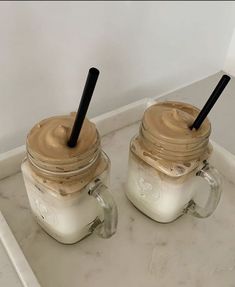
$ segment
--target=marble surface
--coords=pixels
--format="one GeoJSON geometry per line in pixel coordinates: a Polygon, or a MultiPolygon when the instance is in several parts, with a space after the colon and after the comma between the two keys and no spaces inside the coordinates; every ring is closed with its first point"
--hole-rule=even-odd
{"type": "Polygon", "coordinates": [[[103,147],[112,161],[112,172],[111,179],[112,193],[118,205],[119,213],[118,233],[110,239],[101,239],[93,235],[76,244],[68,246],[58,243],[44,232],[35,222],[31,215],[21,173],[16,174],[0,182],[0,208],[38,279],[43,287],[71,287],[80,286],[85,287],[118,286],[146,286],[150,287],[185,286],[198,287],[209,286],[218,287],[223,286],[230,287],[235,286],[235,242],[234,238],[235,232],[235,196],[233,183],[225,179],[224,186],[224,193],[221,201],[216,211],[209,219],[201,220],[186,215],[171,224],[159,224],[140,213],[127,199],[124,193],[124,184],[127,171],[128,147],[130,139],[138,130],[138,123],[117,131],[103,137],[103,147]]]}

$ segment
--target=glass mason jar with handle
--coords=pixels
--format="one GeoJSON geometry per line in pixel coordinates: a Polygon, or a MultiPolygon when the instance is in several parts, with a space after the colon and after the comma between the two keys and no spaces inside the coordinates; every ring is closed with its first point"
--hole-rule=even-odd
{"type": "Polygon", "coordinates": [[[145,111],[140,127],[139,134],[134,137],[130,144],[128,176],[126,186],[126,194],[129,199],[138,209],[151,218],[159,222],[164,223],[172,222],[182,215],[187,213],[197,217],[204,218],[210,216],[216,208],[220,199],[221,191],[221,178],[217,170],[209,164],[209,159],[212,152],[212,148],[209,142],[209,138],[211,130],[210,121],[206,119],[198,130],[192,130],[189,128],[200,111],[196,107],[184,103],[167,101],[157,103],[151,106],[145,111]],[[204,205],[200,206],[195,199],[197,192],[201,192],[198,177],[204,178],[209,185],[209,194],[204,205]]]}
{"type": "Polygon", "coordinates": [[[32,212],[38,222],[46,232],[60,242],[67,244],[75,243],[95,231],[100,236],[104,238],[109,238],[116,232],[117,222],[117,208],[113,198],[108,189],[109,182],[110,162],[107,156],[102,150],[100,144],[100,136],[94,124],[85,119],[76,148],[68,148],[67,142],[73,123],[75,117],[71,116],[62,116],[46,119],[34,126],[28,135],[26,145],[27,151],[27,155],[22,164],[22,172],[32,212]]]}

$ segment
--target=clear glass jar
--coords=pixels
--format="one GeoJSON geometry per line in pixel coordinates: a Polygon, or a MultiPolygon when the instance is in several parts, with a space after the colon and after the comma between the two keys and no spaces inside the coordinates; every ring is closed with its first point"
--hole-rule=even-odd
{"type": "MultiPolygon", "coordinates": [[[[209,143],[210,124],[207,119],[207,125],[203,132],[192,131],[193,135],[191,136],[187,126],[183,126],[181,134],[181,130],[178,138],[171,137],[174,133],[169,129],[178,129],[182,120],[178,117],[184,117],[187,112],[192,111],[192,118],[197,117],[198,109],[190,105],[174,102],[165,102],[154,105],[146,110],[140,126],[140,132],[131,141],[130,145],[128,175],[126,186],[126,194],[129,199],[138,209],[151,218],[162,223],[172,222],[180,216],[187,213],[197,217],[204,218],[212,214],[218,204],[221,193],[221,178],[217,170],[209,164],[209,159],[212,149],[209,143]],[[196,177],[201,177],[206,180],[210,187],[209,195],[206,202],[203,207],[196,203],[194,199],[198,191],[200,182],[196,177]],[[173,114],[163,114],[156,109],[155,118],[156,130],[154,131],[155,126],[150,124],[148,112],[154,112],[155,105],[162,105],[164,111],[170,112],[173,109],[183,109],[182,115],[174,111],[173,114]],[[159,133],[162,127],[162,134],[159,133]]],[[[191,120],[190,116],[186,121],[188,126],[191,120]]]]}
{"type": "Polygon", "coordinates": [[[30,150],[30,145],[27,145],[27,156],[22,163],[21,167],[26,188],[32,212],[37,221],[46,232],[60,242],[67,244],[75,243],[95,231],[100,236],[104,238],[108,238],[116,232],[117,222],[117,207],[111,194],[108,190],[110,167],[110,162],[108,156],[101,150],[100,143],[100,138],[97,132],[97,142],[87,152],[76,157],[71,158],[63,163],[57,161],[51,162],[46,162],[30,150]]]}

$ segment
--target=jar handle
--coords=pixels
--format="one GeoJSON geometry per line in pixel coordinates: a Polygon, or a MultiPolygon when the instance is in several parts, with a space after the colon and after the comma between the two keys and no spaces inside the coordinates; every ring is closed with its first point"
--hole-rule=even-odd
{"type": "Polygon", "coordinates": [[[94,186],[90,188],[88,193],[95,198],[103,210],[104,217],[103,222],[99,219],[94,222],[94,223],[91,227],[92,231],[95,231],[100,237],[104,238],[108,238],[112,236],[116,231],[117,227],[118,215],[117,207],[113,198],[107,187],[98,179],[96,181],[94,186]]]}
{"type": "Polygon", "coordinates": [[[193,216],[200,218],[204,218],[208,217],[213,213],[217,206],[219,202],[221,195],[221,177],[218,171],[213,167],[206,163],[204,167],[196,173],[196,176],[199,176],[206,180],[210,186],[210,192],[206,203],[204,207],[199,206],[193,199],[190,201],[186,209],[186,212],[193,216]]]}

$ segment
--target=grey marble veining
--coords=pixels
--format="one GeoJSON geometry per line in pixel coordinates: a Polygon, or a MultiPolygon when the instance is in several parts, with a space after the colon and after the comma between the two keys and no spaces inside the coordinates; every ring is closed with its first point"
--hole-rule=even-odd
{"type": "Polygon", "coordinates": [[[205,220],[196,219],[189,216],[184,216],[170,224],[159,224],[140,213],[126,198],[124,192],[124,185],[127,172],[128,148],[130,139],[138,130],[138,123],[104,136],[102,143],[104,149],[109,156],[112,162],[111,184],[112,192],[118,205],[119,215],[118,233],[110,239],[101,239],[93,235],[74,245],[63,245],[57,242],[45,233],[34,221],[30,212],[26,193],[21,173],[16,174],[0,182],[0,208],[12,230],[31,266],[43,287],[73,287],[77,286],[88,287],[94,286],[98,287],[105,286],[122,287],[120,286],[154,287],[159,286],[164,287],[173,286],[208,287],[235,286],[235,242],[234,238],[235,232],[235,200],[234,185],[226,180],[224,184],[224,194],[216,212],[209,218],[205,220]]]}

